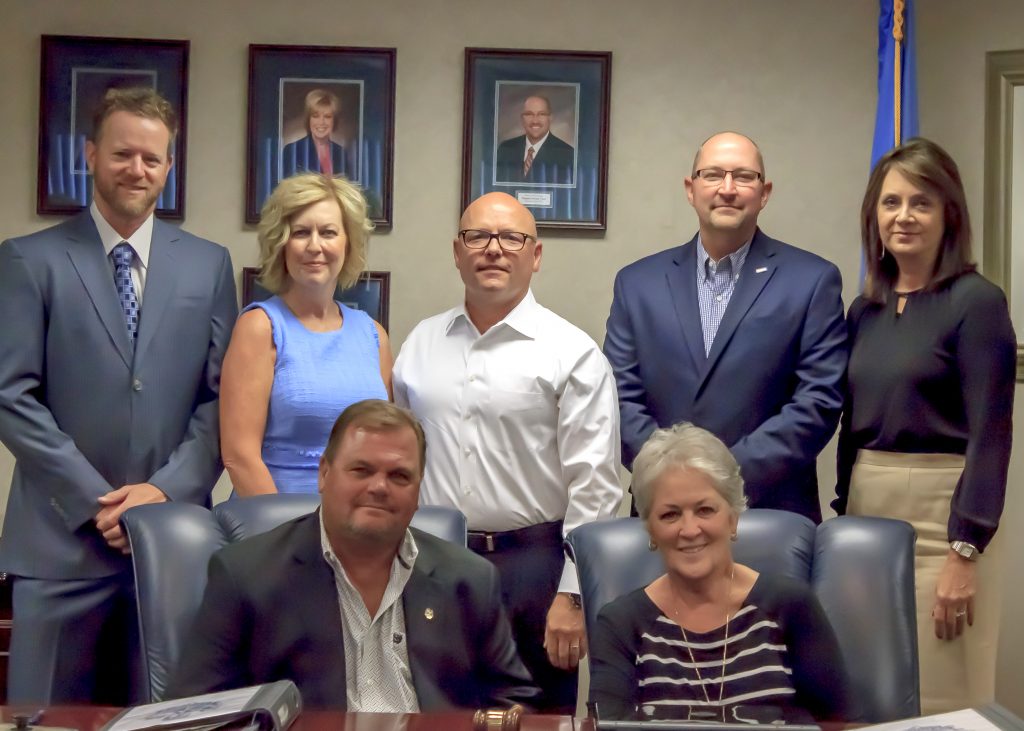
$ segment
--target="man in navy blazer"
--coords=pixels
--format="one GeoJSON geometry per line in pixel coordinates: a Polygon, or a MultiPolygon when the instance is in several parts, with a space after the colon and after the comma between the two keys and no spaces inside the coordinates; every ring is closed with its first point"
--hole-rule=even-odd
{"type": "Polygon", "coordinates": [[[686,420],[713,432],[729,446],[740,465],[751,507],[790,510],[821,521],[815,460],[836,429],[842,406],[841,391],[848,357],[839,272],[834,265],[813,254],[768,237],[757,226],[757,217],[768,201],[773,186],[765,180],[763,159],[756,143],[742,135],[727,132],[714,135],[701,146],[684,187],[699,219],[699,234],[688,243],[641,259],[621,270],[616,278],[604,349],[616,375],[620,405],[623,462],[628,468],[652,430],[686,420]]]}
{"type": "Polygon", "coordinates": [[[336,421],[322,457],[318,476],[321,510],[222,549],[210,560],[208,584],[189,639],[167,689],[171,698],[249,686],[288,678],[296,682],[306,707],[371,712],[408,712],[501,706],[530,701],[537,693],[518,655],[502,602],[497,569],[488,561],[465,548],[408,527],[417,508],[426,455],[424,431],[412,413],[383,400],[366,400],[349,406],[336,421]]]}
{"type": "Polygon", "coordinates": [[[134,505],[172,500],[205,504],[221,471],[218,434],[218,393],[221,362],[237,312],[233,271],[227,250],[154,219],[153,214],[172,162],[170,154],[177,123],[171,106],[150,89],[109,91],[98,113],[86,154],[95,187],[92,208],[57,226],[0,245],[0,438],[16,459],[0,550],[0,568],[14,576],[14,627],[11,645],[8,701],[17,704],[102,703],[121,706],[140,698],[134,592],[127,542],[119,524],[120,514],[134,505]]]}

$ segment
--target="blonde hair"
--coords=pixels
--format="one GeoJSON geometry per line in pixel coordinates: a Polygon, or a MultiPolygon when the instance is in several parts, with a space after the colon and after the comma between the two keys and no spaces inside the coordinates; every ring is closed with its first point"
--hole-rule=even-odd
{"type": "Polygon", "coordinates": [[[324,200],[332,200],[338,203],[347,240],[345,258],[337,283],[344,289],[356,284],[366,265],[368,239],[375,225],[368,219],[367,203],[359,187],[343,177],[331,177],[314,173],[304,173],[287,178],[279,183],[263,206],[258,227],[258,238],[260,250],[260,284],[276,295],[285,289],[289,278],[284,259],[284,248],[291,234],[291,222],[295,215],[309,206],[324,200]]]}
{"type": "Polygon", "coordinates": [[[341,103],[339,97],[335,94],[329,91],[322,89],[315,89],[307,93],[304,102],[306,129],[309,133],[310,121],[315,111],[319,109],[329,109],[334,116],[332,127],[332,131],[336,131],[338,126],[341,103]]]}

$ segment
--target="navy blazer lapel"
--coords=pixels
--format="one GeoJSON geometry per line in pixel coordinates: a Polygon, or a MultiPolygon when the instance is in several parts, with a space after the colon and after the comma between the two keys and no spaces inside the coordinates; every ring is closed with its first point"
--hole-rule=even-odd
{"type": "Polygon", "coordinates": [[[419,705],[422,710],[444,706],[448,701],[443,696],[435,679],[438,670],[436,660],[438,643],[453,642],[452,638],[443,636],[438,628],[445,625],[441,622],[444,613],[454,611],[451,587],[443,585],[433,577],[435,565],[433,553],[424,550],[421,542],[420,550],[402,597],[411,674],[419,705]]]}
{"type": "Polygon", "coordinates": [[[293,589],[300,622],[292,630],[306,637],[310,646],[323,656],[323,671],[321,677],[324,698],[339,699],[337,705],[347,709],[347,675],[340,610],[333,573],[324,559],[320,542],[320,529],[319,510],[304,520],[294,555],[294,574],[286,580],[293,589]]]}
{"type": "Polygon", "coordinates": [[[88,210],[69,221],[65,230],[70,240],[67,250],[68,255],[101,321],[108,332],[114,345],[128,368],[132,368],[133,350],[128,333],[124,314],[119,301],[113,277],[113,270],[105,253],[90,212],[88,210]]]}
{"type": "Polygon", "coordinates": [[[774,273],[776,267],[773,259],[775,252],[771,240],[757,228],[735,289],[718,328],[707,359],[707,369],[697,390],[697,396],[738,327],[774,273]]]}
{"type": "Polygon", "coordinates": [[[179,270],[175,262],[174,242],[179,238],[180,233],[177,228],[155,219],[147,268],[145,286],[143,293],[136,350],[140,355],[145,353],[159,329],[160,322],[170,303],[176,289],[179,270]]]}
{"type": "Polygon", "coordinates": [[[678,249],[673,258],[674,266],[668,269],[665,274],[668,287],[683,334],[683,338],[693,361],[693,368],[699,372],[704,366],[705,356],[696,281],[696,236],[692,240],[678,249]]]}

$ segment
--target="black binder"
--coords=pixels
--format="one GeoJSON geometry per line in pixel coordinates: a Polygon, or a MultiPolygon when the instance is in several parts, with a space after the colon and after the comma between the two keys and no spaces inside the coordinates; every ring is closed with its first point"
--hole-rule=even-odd
{"type": "Polygon", "coordinates": [[[106,724],[101,731],[183,731],[187,729],[205,729],[232,728],[263,731],[286,731],[301,712],[302,704],[298,689],[291,680],[283,680],[257,686],[131,707],[123,711],[106,724]]]}

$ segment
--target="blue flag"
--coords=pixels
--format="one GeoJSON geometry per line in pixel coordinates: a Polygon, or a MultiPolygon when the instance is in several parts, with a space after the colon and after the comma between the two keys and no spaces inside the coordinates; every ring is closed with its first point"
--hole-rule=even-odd
{"type": "MultiPolygon", "coordinates": [[[[879,158],[898,145],[918,134],[918,113],[913,8],[913,0],[880,0],[880,10],[878,32],[878,94],[875,129],[871,157],[871,169],[873,170],[879,158]]],[[[865,276],[865,264],[862,253],[859,280],[862,288],[865,276]]]]}
{"type": "Polygon", "coordinates": [[[880,157],[897,145],[918,134],[918,115],[915,46],[915,26],[913,14],[913,0],[880,0],[878,55],[878,99],[871,162],[872,169],[880,157]],[[894,27],[896,36],[902,37],[899,43],[894,35],[894,27]]]}

